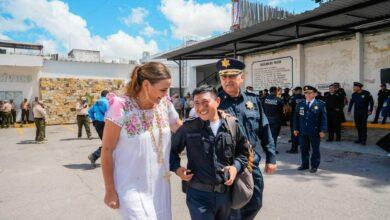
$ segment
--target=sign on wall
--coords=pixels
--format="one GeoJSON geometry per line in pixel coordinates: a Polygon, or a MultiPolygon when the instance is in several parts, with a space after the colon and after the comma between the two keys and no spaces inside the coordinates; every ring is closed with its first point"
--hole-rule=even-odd
{"type": "Polygon", "coordinates": [[[32,76],[30,75],[19,75],[3,73],[0,73],[0,82],[4,82],[19,83],[28,83],[32,81],[32,76]]]}
{"type": "Polygon", "coordinates": [[[283,88],[291,88],[293,84],[293,57],[280,57],[282,58],[268,59],[270,60],[254,61],[251,66],[252,74],[252,85],[255,90],[259,90],[268,89],[272,86],[275,86],[283,88]]]}

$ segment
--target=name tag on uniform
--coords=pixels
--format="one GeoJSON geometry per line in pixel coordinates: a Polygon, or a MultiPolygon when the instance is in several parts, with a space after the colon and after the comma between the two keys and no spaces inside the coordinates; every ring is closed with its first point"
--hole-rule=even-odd
{"type": "Polygon", "coordinates": [[[304,114],[304,108],[302,106],[299,111],[299,113],[302,117],[304,114]]]}

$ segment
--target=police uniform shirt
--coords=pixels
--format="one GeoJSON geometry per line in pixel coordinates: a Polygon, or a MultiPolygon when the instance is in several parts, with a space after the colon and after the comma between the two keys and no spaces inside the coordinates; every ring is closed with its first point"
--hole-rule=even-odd
{"type": "Polygon", "coordinates": [[[374,103],[372,95],[367,91],[365,90],[363,90],[359,93],[354,92],[350,101],[348,109],[348,112],[350,112],[352,108],[353,105],[354,107],[354,111],[359,111],[357,112],[364,111],[362,112],[368,111],[372,112],[374,103]],[[369,110],[368,108],[369,106],[369,110]]]}
{"type": "Polygon", "coordinates": [[[269,94],[264,100],[263,105],[264,112],[268,119],[270,123],[281,123],[282,121],[281,122],[283,115],[283,101],[281,98],[277,97],[273,94],[269,94]]]}
{"type": "Polygon", "coordinates": [[[244,133],[246,137],[252,145],[257,155],[260,157],[261,153],[261,146],[266,154],[266,163],[276,164],[275,153],[275,148],[273,139],[270,131],[269,124],[268,120],[263,111],[261,104],[261,102],[256,94],[248,92],[243,92],[241,91],[238,97],[230,97],[226,92],[222,91],[219,95],[221,102],[218,109],[222,110],[232,115],[238,119],[240,125],[243,129],[244,133]]]}
{"type": "Polygon", "coordinates": [[[188,162],[187,169],[191,170],[194,175],[191,181],[195,181],[205,184],[215,185],[224,183],[224,178],[222,170],[225,166],[234,165],[240,173],[242,168],[248,166],[249,145],[239,126],[237,126],[236,136],[236,140],[233,140],[228,128],[227,122],[221,118],[221,124],[218,129],[217,135],[214,135],[209,121],[204,121],[199,118],[195,118],[186,121],[177,131],[172,137],[172,141],[170,157],[170,170],[174,172],[180,167],[180,154],[186,147],[188,162]],[[234,143],[236,143],[236,147],[233,147],[234,143]]]}
{"type": "Polygon", "coordinates": [[[386,99],[390,97],[390,90],[386,89],[384,90],[380,89],[382,90],[379,90],[378,95],[378,105],[379,105],[383,104],[386,99]]]}
{"type": "Polygon", "coordinates": [[[342,111],[343,109],[344,102],[344,98],[341,94],[336,92],[336,93],[331,94],[330,92],[326,92],[324,95],[324,100],[326,104],[326,108],[328,112],[331,111],[342,111]]]}
{"type": "Polygon", "coordinates": [[[290,98],[289,103],[289,104],[292,110],[292,114],[293,112],[294,114],[297,104],[300,103],[300,102],[305,100],[305,97],[301,94],[295,94],[290,98]]]}
{"type": "Polygon", "coordinates": [[[325,106],[324,102],[320,100],[313,99],[309,104],[305,101],[301,102],[297,105],[294,117],[294,130],[298,131],[303,135],[313,135],[317,136],[321,132],[327,132],[327,118],[325,106]]]}

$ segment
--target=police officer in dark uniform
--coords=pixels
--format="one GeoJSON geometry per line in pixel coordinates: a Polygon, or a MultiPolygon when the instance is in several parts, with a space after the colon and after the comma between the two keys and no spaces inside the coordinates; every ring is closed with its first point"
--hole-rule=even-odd
{"type": "MultiPolygon", "coordinates": [[[[376,111],[375,117],[373,122],[371,123],[376,124],[378,123],[378,119],[381,111],[383,107],[383,105],[386,99],[390,97],[390,89],[389,91],[386,87],[386,84],[381,84],[381,88],[378,93],[378,96],[377,101],[378,99],[378,105],[376,111]]],[[[382,124],[385,124],[386,122],[385,117],[384,120],[383,119],[382,124]]]]}
{"type": "Polygon", "coordinates": [[[182,127],[180,127],[173,137],[170,159],[170,170],[174,172],[184,181],[188,181],[186,190],[187,198],[187,204],[192,220],[224,220],[229,219],[231,208],[231,187],[237,174],[243,171],[244,168],[248,166],[249,151],[251,147],[244,135],[239,125],[237,120],[233,117],[217,110],[220,100],[217,96],[216,90],[212,86],[204,85],[194,90],[193,94],[196,114],[200,117],[187,120],[182,127]],[[188,163],[186,168],[180,166],[180,154],[186,147],[187,153],[188,163]]]}
{"type": "Polygon", "coordinates": [[[341,126],[342,114],[341,112],[343,108],[344,97],[341,94],[336,92],[336,88],[335,87],[332,83],[329,87],[329,92],[324,93],[324,100],[326,104],[328,128],[328,141],[330,142],[334,140],[334,137],[336,133],[336,141],[340,141],[341,137],[341,126]]]}
{"type": "Polygon", "coordinates": [[[344,113],[344,108],[346,104],[347,106],[348,102],[348,101],[346,93],[344,89],[344,88],[341,87],[340,83],[336,82],[333,83],[333,84],[336,90],[336,93],[340,95],[341,97],[342,95],[343,100],[342,111],[340,112],[341,114],[341,123],[346,122],[345,114],[344,113]]]}
{"type": "Polygon", "coordinates": [[[249,203],[239,210],[232,210],[231,219],[253,219],[262,207],[263,178],[259,168],[261,148],[265,151],[266,159],[265,173],[273,173],[276,169],[275,147],[267,117],[264,114],[261,103],[258,96],[256,94],[240,90],[240,87],[244,81],[244,76],[242,72],[246,65],[240,61],[233,59],[225,58],[218,61],[216,65],[219,72],[221,84],[224,90],[219,95],[221,102],[219,106],[219,109],[223,110],[237,118],[243,130],[246,137],[253,147],[255,152],[254,159],[253,180],[254,178],[254,193],[249,203]]]}
{"type": "MultiPolygon", "coordinates": [[[[283,93],[282,93],[281,97],[283,101],[283,103],[285,107],[286,108],[290,109],[288,105],[289,101],[291,97],[290,93],[289,95],[290,90],[289,88],[285,88],[283,93]]],[[[285,110],[282,118],[282,126],[287,126],[287,121],[291,120],[290,119],[290,113],[292,112],[286,111],[285,110]]]]}
{"type": "Polygon", "coordinates": [[[305,97],[305,101],[298,103],[295,111],[294,118],[294,135],[300,137],[301,157],[302,162],[298,170],[304,170],[309,169],[309,152],[311,147],[310,167],[311,166],[310,172],[313,173],[317,172],[317,170],[320,164],[320,139],[324,137],[327,129],[327,120],[325,104],[323,101],[315,99],[317,89],[311,86],[305,86],[304,89],[305,97]]]}
{"type": "Polygon", "coordinates": [[[358,139],[353,143],[360,143],[363,145],[367,144],[366,143],[367,137],[367,120],[368,116],[372,114],[374,103],[374,101],[372,95],[367,91],[362,89],[363,86],[364,85],[358,82],[354,82],[353,90],[354,92],[350,101],[348,109],[348,113],[350,114],[353,105],[354,107],[354,120],[358,133],[358,139]]]}
{"type": "MultiPolygon", "coordinates": [[[[264,99],[263,106],[264,112],[268,119],[270,128],[275,145],[275,150],[277,145],[277,139],[279,135],[282,123],[283,123],[283,100],[280,98],[276,96],[277,87],[271,87],[269,90],[270,94],[264,99]]],[[[278,151],[276,150],[276,154],[278,154],[278,151]]]]}
{"type": "Polygon", "coordinates": [[[293,132],[294,130],[294,118],[296,106],[301,102],[305,100],[305,98],[302,94],[302,88],[298,86],[294,89],[294,93],[290,99],[289,104],[289,105],[291,108],[291,118],[290,122],[291,138],[291,142],[292,144],[291,149],[286,151],[287,153],[291,153],[294,154],[298,153],[299,139],[299,137],[295,136],[293,132]]]}

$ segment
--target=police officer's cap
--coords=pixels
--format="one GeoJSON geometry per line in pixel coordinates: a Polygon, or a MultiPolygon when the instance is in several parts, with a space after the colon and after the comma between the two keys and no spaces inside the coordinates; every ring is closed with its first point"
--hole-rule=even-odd
{"type": "Polygon", "coordinates": [[[303,88],[304,92],[317,92],[317,89],[315,87],[308,85],[304,86],[304,90],[303,88]]]}
{"type": "Polygon", "coordinates": [[[363,84],[358,82],[354,82],[353,85],[354,86],[361,87],[359,88],[363,87],[363,84]]]}
{"type": "Polygon", "coordinates": [[[216,63],[217,72],[218,70],[219,74],[219,75],[223,76],[232,75],[236,75],[240,74],[245,67],[245,64],[242,62],[238,60],[230,58],[224,58],[220,60],[216,63]]]}

